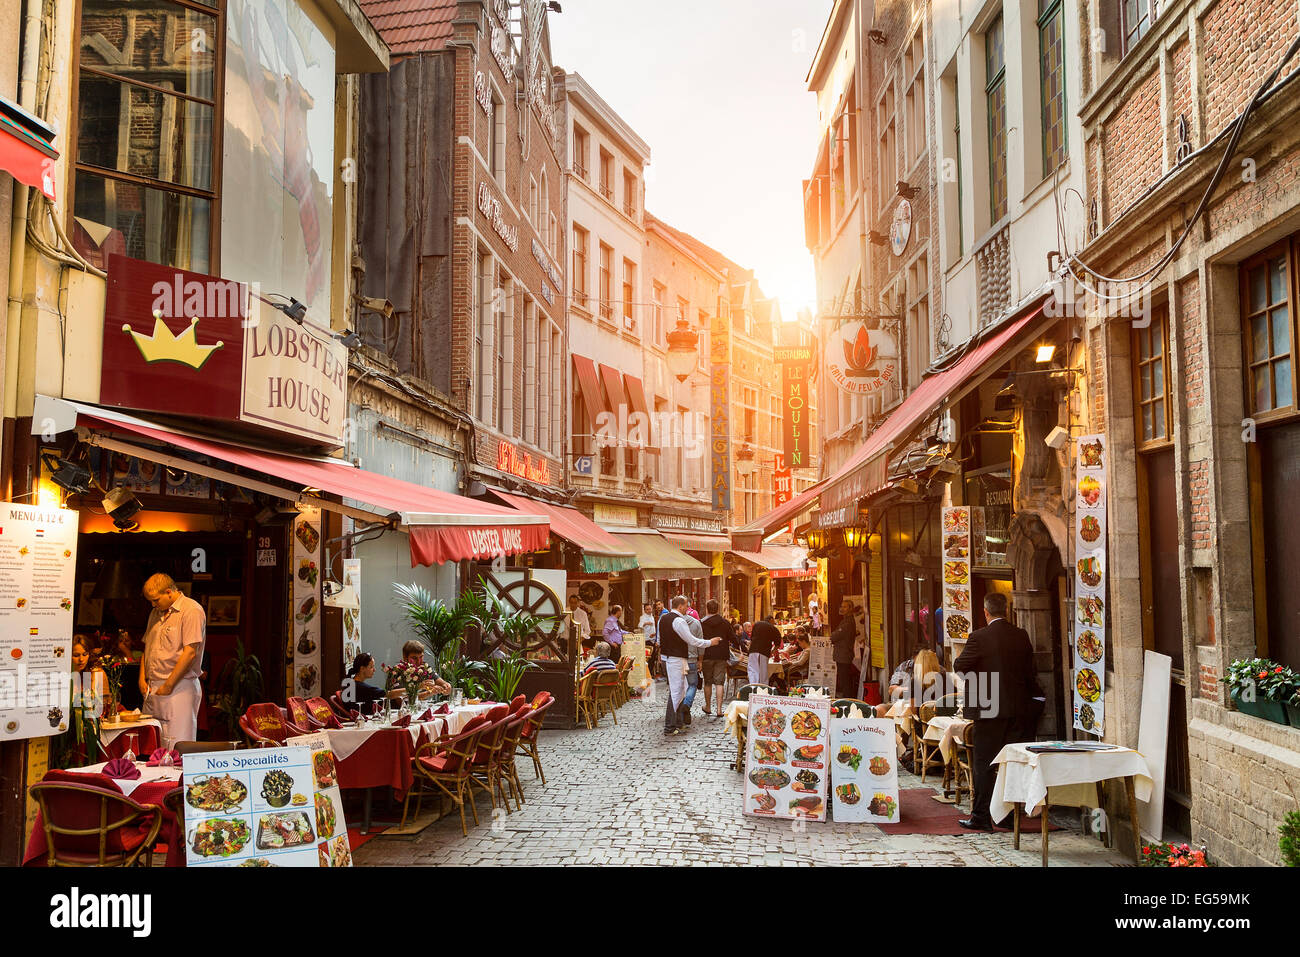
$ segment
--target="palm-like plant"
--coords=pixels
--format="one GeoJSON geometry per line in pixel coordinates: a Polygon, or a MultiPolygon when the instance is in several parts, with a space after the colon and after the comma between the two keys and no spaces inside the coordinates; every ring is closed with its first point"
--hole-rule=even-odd
{"type": "Polygon", "coordinates": [[[505,656],[494,658],[488,661],[484,684],[490,698],[495,701],[505,703],[510,701],[514,696],[525,672],[540,667],[528,659],[520,650],[505,656]]]}
{"type": "Polygon", "coordinates": [[[472,623],[482,623],[483,600],[471,590],[466,590],[450,605],[421,585],[394,583],[398,604],[402,609],[416,639],[427,648],[433,660],[434,667],[439,675],[450,669],[463,644],[465,628],[472,623]]]}

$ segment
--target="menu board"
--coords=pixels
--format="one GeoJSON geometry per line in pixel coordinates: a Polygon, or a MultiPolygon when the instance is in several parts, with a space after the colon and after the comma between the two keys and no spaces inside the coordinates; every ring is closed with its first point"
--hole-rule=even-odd
{"type": "Polygon", "coordinates": [[[811,639],[809,660],[808,683],[831,690],[835,687],[836,669],[833,658],[832,644],[829,638],[821,637],[815,637],[811,639]]]}
{"type": "Polygon", "coordinates": [[[968,505],[942,508],[942,542],[943,618],[946,644],[966,641],[971,631],[971,509],[968,505]]]}
{"type": "Polygon", "coordinates": [[[5,502],[0,505],[0,740],[50,736],[68,730],[69,689],[78,521],[77,511],[5,502]]]}
{"type": "Polygon", "coordinates": [[[183,779],[187,866],[302,867],[351,866],[351,858],[334,757],[325,733],[289,739],[287,747],[248,750],[191,753],[183,757],[183,779]]]}
{"type": "Polygon", "coordinates": [[[629,690],[638,691],[648,683],[648,673],[646,665],[645,642],[644,635],[625,635],[622,647],[622,656],[630,659],[631,665],[627,679],[629,690]]]}
{"type": "Polygon", "coordinates": [[[291,542],[292,556],[290,567],[293,573],[290,608],[290,632],[292,643],[292,695],[306,698],[320,696],[321,678],[320,624],[322,607],[319,596],[320,553],[322,522],[319,508],[301,510],[295,518],[291,542]]]}
{"type": "Polygon", "coordinates": [[[786,697],[754,694],[749,699],[744,796],[744,812],[755,816],[822,821],[826,820],[827,752],[830,718],[829,698],[786,697]]]}
{"type": "Polygon", "coordinates": [[[1107,456],[1105,435],[1081,435],[1076,441],[1076,492],[1074,517],[1075,539],[1074,663],[1073,724],[1076,729],[1098,735],[1103,734],[1106,622],[1105,607],[1106,585],[1106,522],[1107,456]]]}
{"type": "Polygon", "coordinates": [[[343,664],[345,673],[350,669],[356,657],[362,650],[360,642],[361,628],[360,596],[361,592],[361,560],[357,558],[343,559],[342,585],[351,587],[358,600],[358,607],[342,609],[343,631],[343,664]]]}
{"type": "Polygon", "coordinates": [[[899,795],[895,722],[891,719],[863,718],[833,718],[831,722],[831,777],[834,820],[845,822],[897,823],[899,819],[899,795]]]}

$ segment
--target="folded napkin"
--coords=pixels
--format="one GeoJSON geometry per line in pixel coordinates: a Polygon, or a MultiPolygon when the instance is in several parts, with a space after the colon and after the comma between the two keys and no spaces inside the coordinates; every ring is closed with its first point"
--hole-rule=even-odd
{"type": "Polygon", "coordinates": [[[450,705],[444,701],[437,709],[433,709],[431,713],[432,716],[446,715],[451,713],[450,705]]]}
{"type": "Polygon", "coordinates": [[[849,710],[848,717],[851,719],[862,719],[864,716],[860,708],[856,705],[852,705],[849,710]]]}
{"type": "Polygon", "coordinates": [[[397,719],[392,722],[392,727],[401,728],[408,728],[412,720],[410,715],[406,714],[397,719]]]}
{"type": "Polygon", "coordinates": [[[136,767],[135,763],[124,758],[116,758],[106,764],[101,773],[110,778],[125,780],[131,780],[138,779],[141,775],[140,770],[136,767]]]}
{"type": "Polygon", "coordinates": [[[430,721],[433,717],[433,709],[429,708],[416,719],[417,721],[422,722],[430,721]]]}
{"type": "MultiPolygon", "coordinates": [[[[161,766],[163,757],[169,752],[163,748],[158,748],[152,752],[147,761],[147,766],[152,767],[161,766]]],[[[171,749],[170,753],[173,765],[178,767],[181,766],[182,758],[179,752],[171,749]]]]}

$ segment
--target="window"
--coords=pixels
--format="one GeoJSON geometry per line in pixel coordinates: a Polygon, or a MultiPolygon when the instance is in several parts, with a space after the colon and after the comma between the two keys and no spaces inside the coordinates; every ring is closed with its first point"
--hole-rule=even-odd
{"type": "Polygon", "coordinates": [[[878,117],[877,196],[878,206],[882,210],[889,204],[896,192],[896,184],[898,180],[897,169],[893,86],[887,83],[885,91],[878,103],[878,117]]]}
{"type": "Polygon", "coordinates": [[[612,248],[601,242],[599,249],[599,313],[601,318],[612,321],[612,305],[611,301],[612,289],[612,260],[613,252],[612,248]]]}
{"type": "MultiPolygon", "coordinates": [[[[224,48],[223,17],[217,9],[209,11],[161,0],[131,15],[114,0],[82,0],[78,65],[79,75],[73,216],[112,229],[126,255],[172,267],[215,272],[220,193],[215,173],[222,123],[214,84],[216,50],[224,48]],[[189,37],[196,34],[214,38],[200,50],[192,50],[189,37]]],[[[73,220],[74,245],[91,261],[102,266],[102,248],[73,220]]]]}
{"type": "Polygon", "coordinates": [[[505,151],[505,142],[506,136],[504,102],[494,89],[492,93],[493,110],[487,119],[488,136],[487,151],[484,158],[491,175],[499,181],[504,179],[505,151]]]}
{"type": "Polygon", "coordinates": [[[918,29],[904,58],[903,80],[907,83],[905,98],[906,167],[904,176],[925,151],[927,143],[927,132],[924,41],[923,34],[918,29]]]}
{"type": "Polygon", "coordinates": [[[613,176],[614,158],[607,150],[600,149],[599,188],[601,195],[612,203],[614,198],[613,176]]]}
{"type": "Polygon", "coordinates": [[[523,425],[520,437],[525,441],[533,444],[537,444],[538,405],[541,394],[540,367],[537,363],[537,321],[538,311],[533,300],[526,297],[524,302],[523,323],[524,339],[522,353],[521,371],[523,372],[523,425]]]}
{"type": "Polygon", "coordinates": [[[664,302],[666,294],[666,288],[658,281],[652,283],[652,324],[651,333],[653,346],[660,349],[664,349],[666,345],[664,322],[664,302]]]}
{"type": "Polygon", "coordinates": [[[1162,311],[1146,328],[1134,328],[1135,396],[1137,403],[1135,430],[1139,446],[1166,441],[1170,438],[1170,386],[1168,372],[1168,332],[1167,313],[1162,311]]]}
{"type": "Polygon", "coordinates": [[[1120,0],[1120,10],[1122,45],[1121,56],[1125,55],[1142,39],[1156,18],[1156,0],[1120,0]]]}
{"type": "MultiPolygon", "coordinates": [[[[549,191],[549,185],[546,170],[541,171],[539,196],[537,214],[532,220],[539,234],[546,238],[546,232],[550,218],[549,191]]],[[[549,248],[551,244],[547,238],[546,246],[549,248]]]]}
{"type": "Polygon", "coordinates": [[[589,134],[579,126],[574,124],[573,154],[574,172],[585,181],[589,180],[588,162],[589,150],[589,134]]]}
{"type": "Polygon", "coordinates": [[[629,260],[623,259],[623,268],[622,298],[623,324],[625,330],[633,333],[637,331],[634,309],[636,281],[636,265],[629,260]]]}
{"type": "Polygon", "coordinates": [[[1294,408],[1295,389],[1291,339],[1293,314],[1290,302],[1289,245],[1283,244],[1249,261],[1243,267],[1243,312],[1249,372],[1248,381],[1248,407],[1252,415],[1294,408]]]}
{"type": "Polygon", "coordinates": [[[513,384],[514,354],[514,290],[513,281],[503,276],[501,280],[501,295],[495,311],[497,323],[496,350],[496,374],[497,382],[496,409],[497,415],[496,426],[503,434],[514,435],[513,398],[515,391],[513,384]]]}
{"type": "Polygon", "coordinates": [[[539,194],[538,185],[536,179],[530,176],[529,181],[529,202],[527,208],[527,214],[530,221],[536,225],[540,230],[539,207],[539,194]]]}
{"type": "Polygon", "coordinates": [[[559,238],[559,232],[558,221],[554,212],[549,215],[549,222],[547,232],[547,245],[552,257],[559,259],[559,250],[558,246],[559,238]]]}
{"type": "Polygon", "coordinates": [[[625,170],[623,176],[623,208],[625,215],[633,219],[637,217],[639,201],[638,192],[638,182],[635,174],[625,170]]]}
{"type": "Polygon", "coordinates": [[[588,292],[588,276],[587,272],[589,252],[589,234],[585,229],[575,224],[573,231],[573,273],[572,278],[574,304],[588,311],[590,307],[588,292]]]}
{"type": "Polygon", "coordinates": [[[1042,113],[1043,172],[1045,177],[1066,161],[1066,123],[1064,77],[1063,0],[1039,0],[1039,14],[1038,21],[1040,56],[1040,78],[1042,113]]]}
{"type": "MultiPolygon", "coordinates": [[[[710,317],[705,310],[698,310],[699,361],[698,367],[701,372],[709,371],[711,362],[710,347],[711,323],[710,317]]],[[[685,318],[685,301],[682,300],[682,317],[685,318]]]]}
{"type": "Polygon", "coordinates": [[[986,91],[989,132],[989,186],[991,223],[998,223],[1007,213],[1007,126],[1003,19],[1000,13],[994,20],[985,34],[986,76],[986,91]]]}

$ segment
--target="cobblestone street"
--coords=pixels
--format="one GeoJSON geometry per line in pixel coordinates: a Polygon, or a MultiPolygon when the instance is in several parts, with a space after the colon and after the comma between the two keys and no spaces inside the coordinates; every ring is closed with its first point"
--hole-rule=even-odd
{"type": "MultiPolygon", "coordinates": [[[[1040,845],[1037,831],[1023,836],[1020,851],[1013,850],[1011,833],[955,835],[887,835],[872,824],[812,824],[797,832],[793,823],[742,815],[740,775],[729,767],[736,751],[722,719],[703,716],[697,698],[693,726],[678,738],[662,736],[662,680],[655,705],[634,699],[619,711],[617,727],[607,716],[596,730],[543,731],[541,743],[547,786],[534,779],[530,760],[520,759],[526,803],[522,810],[493,819],[483,792],[478,802],[480,825],[463,838],[455,810],[414,837],[379,835],[355,851],[356,865],[565,864],[944,865],[1039,866],[1040,845]]],[[[1126,863],[1122,855],[1081,834],[1078,813],[1067,810],[1052,818],[1065,829],[1050,834],[1051,866],[1106,866],[1126,863]]],[[[900,776],[900,789],[922,787],[918,778],[906,772],[900,776]]]]}

